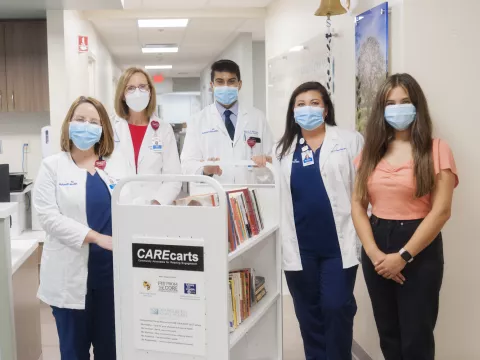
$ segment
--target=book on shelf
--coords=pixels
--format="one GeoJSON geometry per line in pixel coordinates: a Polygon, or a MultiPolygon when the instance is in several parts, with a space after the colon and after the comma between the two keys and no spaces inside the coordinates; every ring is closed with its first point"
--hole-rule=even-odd
{"type": "Polygon", "coordinates": [[[180,199],[174,200],[174,205],[179,206],[209,206],[211,207],[219,205],[219,199],[218,194],[214,193],[205,194],[190,196],[180,199]]]}
{"type": "Polygon", "coordinates": [[[262,216],[258,200],[258,195],[256,189],[241,188],[241,189],[227,191],[228,213],[228,232],[229,250],[233,251],[240,245],[252,237],[259,235],[260,231],[264,229],[263,217],[262,216]]]}
{"type": "Polygon", "coordinates": [[[265,280],[263,277],[256,277],[254,269],[241,269],[232,271],[229,274],[229,280],[228,295],[229,302],[228,306],[229,314],[229,327],[231,333],[233,331],[239,326],[250,316],[252,307],[262,299],[266,295],[265,280]],[[260,283],[260,287],[255,286],[260,283]]]}

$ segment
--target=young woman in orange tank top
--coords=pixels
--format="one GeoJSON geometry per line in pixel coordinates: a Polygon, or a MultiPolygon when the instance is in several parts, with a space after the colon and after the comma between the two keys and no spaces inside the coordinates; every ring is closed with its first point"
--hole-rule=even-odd
{"type": "Polygon", "coordinates": [[[362,260],[364,276],[371,299],[383,354],[386,360],[434,360],[435,354],[434,330],[438,314],[440,288],[442,283],[444,263],[441,230],[450,217],[453,192],[458,183],[457,171],[451,150],[444,141],[432,138],[432,124],[425,95],[416,80],[408,74],[397,74],[388,78],[378,92],[365,133],[365,145],[362,153],[356,161],[358,172],[352,203],[352,215],[356,230],[363,245],[362,260]],[[372,217],[368,217],[368,204],[372,206],[372,217]]]}

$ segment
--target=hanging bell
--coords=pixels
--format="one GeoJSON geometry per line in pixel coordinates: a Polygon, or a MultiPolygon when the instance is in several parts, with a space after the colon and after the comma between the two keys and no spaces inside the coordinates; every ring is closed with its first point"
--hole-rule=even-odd
{"type": "Polygon", "coordinates": [[[315,11],[315,16],[332,16],[341,15],[347,13],[347,10],[342,6],[341,1],[342,0],[321,0],[320,6],[316,12],[315,11]]]}

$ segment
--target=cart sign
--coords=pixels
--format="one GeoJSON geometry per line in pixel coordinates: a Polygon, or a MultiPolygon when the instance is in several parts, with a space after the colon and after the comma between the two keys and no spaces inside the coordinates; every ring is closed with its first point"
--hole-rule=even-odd
{"type": "Polygon", "coordinates": [[[83,53],[88,52],[89,47],[88,44],[88,37],[86,36],[78,36],[78,51],[79,53],[83,53]]]}
{"type": "Polygon", "coordinates": [[[173,240],[168,244],[137,242],[132,243],[132,255],[134,306],[133,314],[134,336],[135,347],[140,350],[193,355],[205,357],[206,325],[205,283],[204,268],[204,248],[202,243],[200,246],[184,245],[179,241],[172,245],[173,240]]]}

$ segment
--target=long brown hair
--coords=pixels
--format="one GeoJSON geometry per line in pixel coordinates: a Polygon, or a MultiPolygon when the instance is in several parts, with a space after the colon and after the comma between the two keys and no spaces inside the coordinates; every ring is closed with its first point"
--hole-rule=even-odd
{"type": "Polygon", "coordinates": [[[74,143],[69,139],[69,126],[75,112],[79,105],[86,103],[93,105],[95,107],[99,114],[102,127],[102,134],[99,142],[94,146],[94,150],[97,155],[104,157],[108,157],[113,153],[114,147],[114,132],[107,112],[103,104],[94,98],[81,96],[74,101],[71,106],[63,122],[61,132],[61,149],[65,152],[70,152],[74,143]]]}
{"type": "Polygon", "coordinates": [[[378,92],[365,131],[365,143],[358,172],[356,191],[359,197],[364,201],[368,201],[367,184],[370,176],[387,151],[389,143],[393,139],[395,131],[385,120],[384,113],[387,99],[391,90],[399,86],[403,88],[409,96],[412,103],[416,108],[416,117],[410,129],[414,164],[414,174],[416,182],[416,189],[415,196],[418,198],[431,193],[435,185],[434,171],[432,153],[432,123],[426,98],[418,82],[410,74],[396,74],[389,77],[384,83],[378,92]]]}
{"type": "Polygon", "coordinates": [[[290,149],[295,139],[295,137],[301,134],[301,127],[295,122],[294,113],[295,104],[297,96],[309,91],[316,91],[320,93],[324,104],[327,111],[327,115],[325,119],[325,124],[332,126],[336,126],[335,117],[335,113],[332,101],[325,87],[318,82],[311,81],[302,84],[294,90],[289,101],[286,117],[285,131],[277,146],[276,151],[277,151],[279,160],[281,160],[287,153],[290,149]]]}

